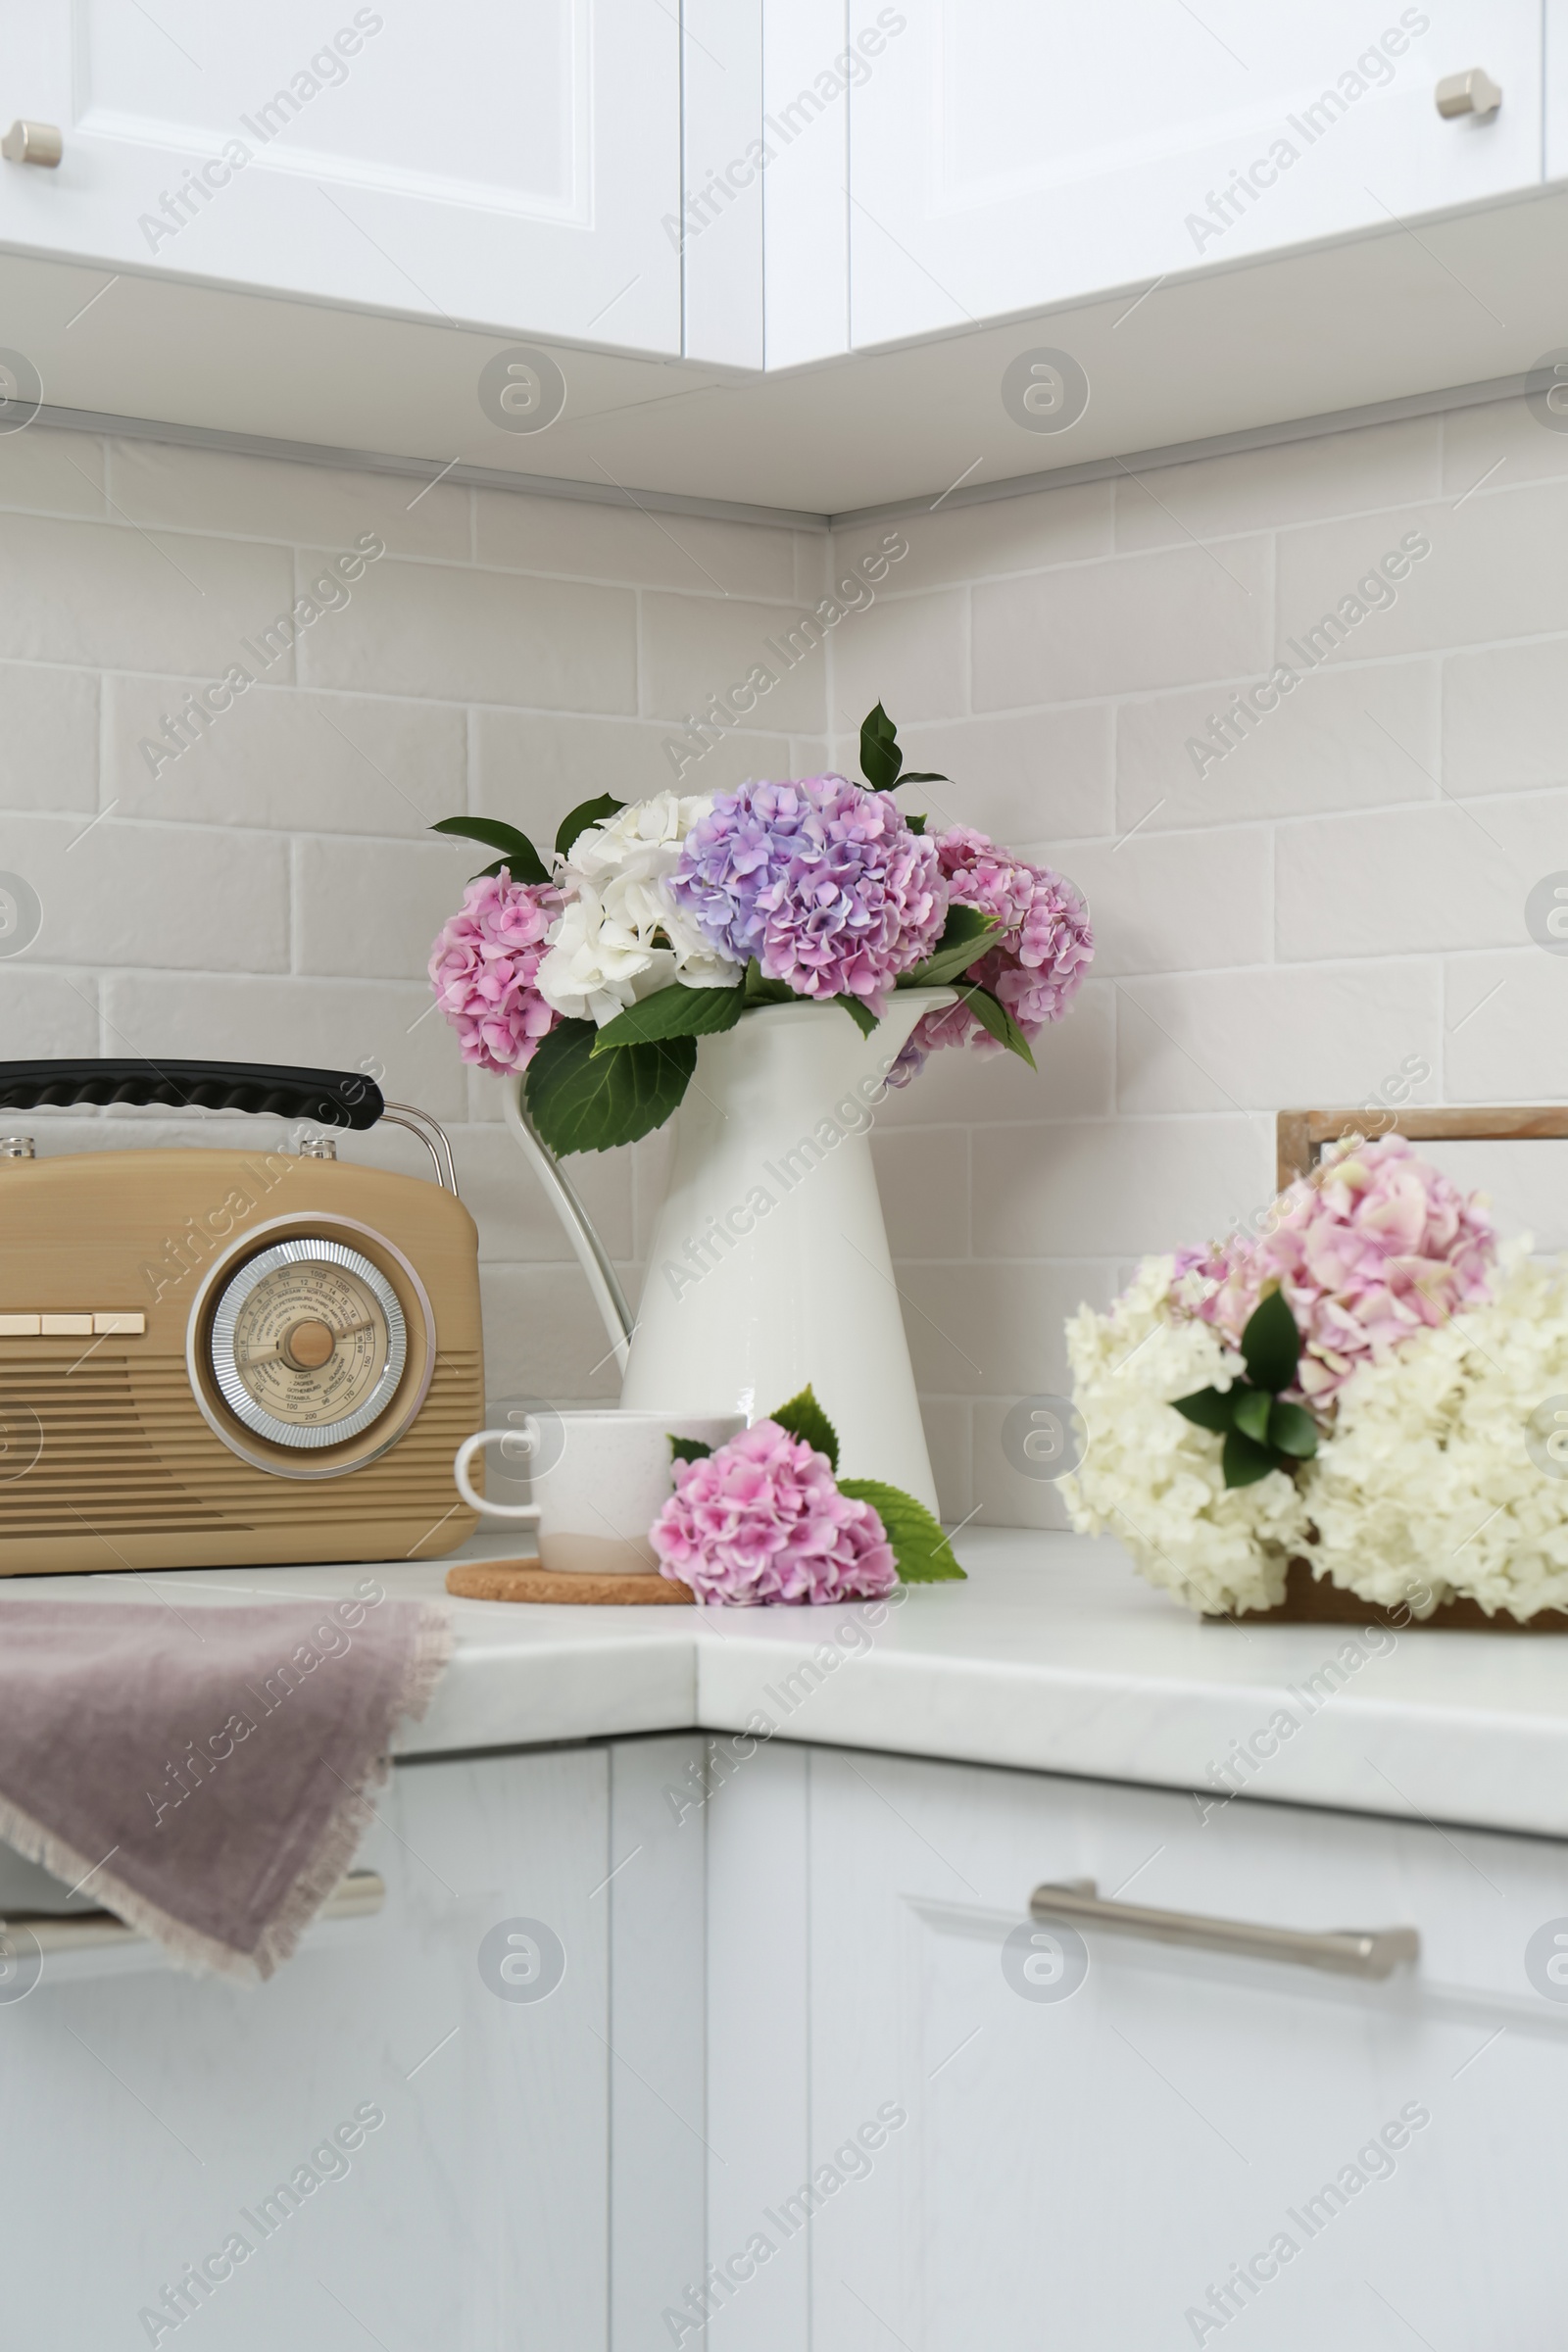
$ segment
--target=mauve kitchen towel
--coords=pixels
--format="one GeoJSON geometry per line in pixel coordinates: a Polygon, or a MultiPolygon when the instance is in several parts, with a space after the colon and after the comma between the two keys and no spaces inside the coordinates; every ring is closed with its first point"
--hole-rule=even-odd
{"type": "Polygon", "coordinates": [[[392,1600],[367,1576],[348,1599],[327,1603],[291,1599],[218,1606],[137,1600],[0,1598],[0,1838],[164,1945],[179,1965],[264,1980],[275,1971],[349,1865],[372,1811],[367,1791],[384,1781],[399,1717],[422,1715],[451,1649],[451,1616],[440,1604],[392,1600]]]}

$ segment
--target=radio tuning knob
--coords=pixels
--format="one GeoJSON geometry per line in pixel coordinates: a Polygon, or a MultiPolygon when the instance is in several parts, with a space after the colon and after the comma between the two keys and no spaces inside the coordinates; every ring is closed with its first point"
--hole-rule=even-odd
{"type": "Polygon", "coordinates": [[[34,1140],[31,1136],[16,1135],[0,1138],[0,1159],[31,1160],[36,1156],[34,1140]]]}

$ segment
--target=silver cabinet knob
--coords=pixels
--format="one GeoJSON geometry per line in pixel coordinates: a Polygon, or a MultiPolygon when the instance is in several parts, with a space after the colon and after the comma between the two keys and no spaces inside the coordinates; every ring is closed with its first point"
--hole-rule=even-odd
{"type": "Polygon", "coordinates": [[[30,164],[52,169],[60,165],[63,153],[62,133],[56,125],[18,119],[0,140],[0,156],[9,162],[30,164]]]}
{"type": "Polygon", "coordinates": [[[1500,107],[1502,91],[1484,70],[1477,68],[1442,78],[1436,86],[1436,105],[1440,116],[1448,119],[1469,115],[1481,118],[1494,113],[1500,107]]]}

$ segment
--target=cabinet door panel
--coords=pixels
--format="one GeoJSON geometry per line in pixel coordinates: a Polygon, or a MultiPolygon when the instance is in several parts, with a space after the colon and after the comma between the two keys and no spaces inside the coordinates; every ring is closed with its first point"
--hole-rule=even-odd
{"type": "Polygon", "coordinates": [[[321,1927],[268,1985],[183,1978],[150,1952],[52,1961],[25,1999],[0,2005],[0,2195],[7,2216],[6,2317],[16,2342],[41,2346],[182,2342],[189,2319],[213,2352],[334,2352],[363,2337],[408,2352],[501,2352],[538,2341],[558,2352],[603,2352],[607,2337],[608,1903],[608,1764],[602,1750],[400,1767],[359,1858],[387,1879],[387,1903],[378,1917],[321,1927]],[[559,1937],[565,1972],[545,1999],[501,1998],[480,1973],[481,1941],[502,1921],[539,1920],[559,1937]],[[216,2284],[189,2287],[180,2328],[142,2320],[196,2266],[215,2258],[216,2284]],[[369,2107],[379,2115],[351,2153],[333,2157],[332,2134],[369,2107]]]}
{"type": "MultiPolygon", "coordinates": [[[[1434,0],[1369,12],[1355,0],[1284,0],[1265,10],[1247,0],[1207,0],[1200,13],[1168,0],[1131,0],[1110,11],[1025,0],[902,0],[897,12],[852,0],[857,34],[883,32],[887,44],[853,96],[853,338],[858,347],[1036,308],[1171,273],[1362,229],[1535,184],[1541,176],[1541,17],[1531,0],[1434,0]],[[1439,78],[1480,64],[1504,89],[1502,108],[1487,121],[1440,119],[1433,94],[1439,78]]],[[[1411,245],[1411,270],[1438,267],[1411,245]]]]}
{"type": "Polygon", "coordinates": [[[1377,2352],[1412,2329],[1434,2344],[1551,2341],[1559,2286],[1552,2222],[1568,2184],[1568,2010],[1534,1990],[1524,1963],[1530,1936],[1568,1909],[1568,1855],[1544,1843],[1237,1803],[1201,1824],[1190,1799],[1005,1773],[817,1753],[811,1763],[811,2150],[843,2174],[810,2220],[815,2352],[858,2352],[871,2310],[915,2352],[1033,2352],[1046,2312],[1054,2334],[1109,2352],[1216,2340],[1251,2309],[1272,2352],[1377,2352]],[[1417,1925],[1423,1964],[1380,1985],[1089,1932],[1087,1976],[1070,1991],[1048,1945],[1031,1983],[1007,1945],[1035,1883],[1086,1876],[1131,1902],[1300,1927],[1417,1925]],[[890,2101],[908,2116],[861,2165],[851,2152],[858,2125],[890,2101]]]}
{"type": "Polygon", "coordinates": [[[330,20],[305,0],[280,0],[264,12],[212,11],[197,0],[166,0],[154,15],[124,0],[41,0],[12,69],[12,110],[61,126],[66,158],[58,172],[0,166],[0,238],[8,244],[319,299],[663,352],[679,350],[679,262],[663,219],[678,211],[680,98],[675,18],[628,0],[531,0],[512,10],[473,0],[414,12],[343,4],[330,20]]]}

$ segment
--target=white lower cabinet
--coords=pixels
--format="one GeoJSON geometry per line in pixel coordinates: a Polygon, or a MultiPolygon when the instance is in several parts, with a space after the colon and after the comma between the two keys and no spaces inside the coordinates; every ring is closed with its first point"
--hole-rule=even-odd
{"type": "Polygon", "coordinates": [[[1568,2171],[1568,1846],[1542,1840],[1243,1802],[1208,1811],[1174,1793],[844,1751],[722,1741],[704,1804],[700,1734],[400,1766],[359,1858],[388,1883],[380,1915],[322,1924],[267,1987],[181,1978],[145,1947],[51,1958],[25,1999],[0,1999],[0,2202],[6,2352],[102,2352],[155,2342],[231,2352],[650,2352],[667,2344],[731,2352],[1036,2352],[1043,2343],[1130,2352],[1197,2344],[1314,2351],[1558,2352],[1568,2171]],[[1421,1963],[1381,1984],[1087,1930],[1081,1982],[1070,1936],[1030,1945],[1027,1899],[1037,1882],[1090,1879],[1123,1902],[1299,1929],[1415,1927],[1421,1963]]]}
{"type": "Polygon", "coordinates": [[[147,1949],[52,1957],[25,1999],[0,2003],[0,2241],[5,2247],[3,2342],[30,2352],[102,2352],[153,2342],[235,2352],[338,2352],[357,2343],[396,2352],[630,2352],[653,2339],[647,2321],[702,2264],[702,1834],[679,1829],[663,1788],[684,1779],[701,1741],[692,1737],[399,1767],[358,1859],[385,1876],[388,1901],[378,1917],[319,1925],[274,1981],[256,1989],[177,1975],[147,1949]]]}
{"type": "Polygon", "coordinates": [[[1545,2352],[1561,2342],[1560,2217],[1568,2190],[1568,2008],[1534,1988],[1525,1961],[1531,1937],[1559,1921],[1568,1949],[1568,1848],[1543,1841],[1237,1801],[1202,1818],[1190,1796],[875,1755],[772,1747],[732,1768],[710,1805],[710,1923],[711,2109],[710,2260],[743,2255],[727,2282],[712,2281],[710,2342],[748,2352],[856,2352],[884,2342],[922,2352],[1035,2352],[1047,2342],[1123,2352],[1221,2342],[1281,2352],[1363,2352],[1424,2342],[1435,2352],[1545,2352]],[[1071,1936],[1025,1951],[1010,1946],[1036,1883],[1086,1878],[1129,1903],[1308,1929],[1417,1927],[1421,1963],[1381,1984],[1087,1931],[1087,1976],[1071,1990],[1071,1936]]]}

